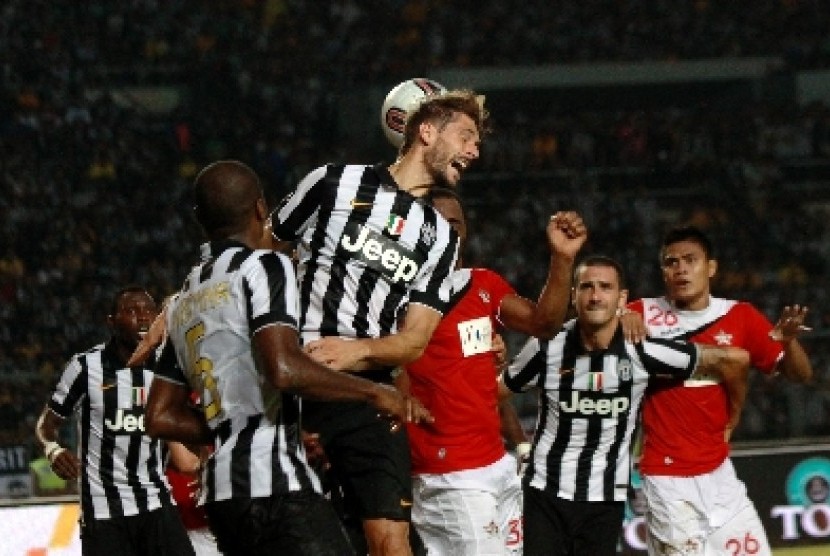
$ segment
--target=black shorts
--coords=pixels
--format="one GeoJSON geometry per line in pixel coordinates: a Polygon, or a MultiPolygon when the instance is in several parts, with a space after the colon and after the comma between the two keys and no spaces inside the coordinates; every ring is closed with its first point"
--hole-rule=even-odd
{"type": "Polygon", "coordinates": [[[110,556],[116,553],[122,556],[194,556],[194,550],[178,512],[175,506],[169,505],[152,511],[132,516],[84,521],[81,526],[81,543],[84,556],[110,556]]]}
{"type": "Polygon", "coordinates": [[[624,512],[624,502],[578,502],[562,499],[532,487],[525,486],[523,490],[524,556],[577,556],[581,555],[604,556],[616,556],[624,512]]]}
{"type": "Polygon", "coordinates": [[[378,411],[368,404],[357,402],[326,402],[309,404],[304,401],[305,427],[312,432],[318,432],[335,480],[342,490],[345,502],[356,517],[362,520],[383,518],[400,521],[410,521],[412,500],[411,465],[408,441],[405,426],[391,432],[389,420],[378,417],[378,411]]]}
{"type": "Polygon", "coordinates": [[[347,536],[331,504],[320,495],[309,490],[265,498],[243,499],[232,499],[208,503],[205,507],[211,530],[214,534],[219,548],[225,556],[348,556],[355,554],[347,536]]]}

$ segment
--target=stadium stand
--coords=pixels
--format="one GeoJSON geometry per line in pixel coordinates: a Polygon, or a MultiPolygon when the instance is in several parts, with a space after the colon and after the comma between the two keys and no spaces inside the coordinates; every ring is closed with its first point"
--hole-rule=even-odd
{"type": "MultiPolygon", "coordinates": [[[[355,0],[317,4],[288,0],[243,0],[206,3],[190,0],[62,3],[10,0],[0,8],[0,385],[0,445],[29,445],[35,417],[69,354],[105,336],[104,323],[93,317],[103,313],[111,293],[105,286],[125,282],[149,283],[159,299],[178,287],[200,234],[188,214],[187,183],[204,163],[225,156],[250,162],[266,180],[274,201],[311,166],[329,160],[389,158],[389,153],[345,140],[347,93],[390,84],[444,66],[470,67],[775,56],[782,60],[772,76],[830,66],[830,4],[814,1],[691,2],[679,10],[675,2],[614,2],[614,10],[597,0],[573,2],[554,11],[544,1],[377,1],[371,10],[355,0]],[[162,110],[138,93],[150,86],[176,92],[175,110],[162,110]]],[[[817,373],[813,386],[795,386],[756,377],[737,440],[830,435],[830,109],[826,103],[797,104],[791,94],[750,96],[741,96],[717,103],[610,105],[572,109],[565,102],[536,108],[504,101],[493,106],[498,126],[478,168],[462,186],[474,228],[466,260],[497,269],[523,292],[536,292],[545,267],[529,222],[538,222],[555,207],[578,207],[591,227],[591,247],[624,259],[637,295],[659,290],[655,254],[661,231],[677,221],[692,221],[709,230],[722,250],[723,269],[718,287],[725,295],[753,300],[772,319],[786,302],[810,304],[814,331],[805,341],[817,373]]]]}

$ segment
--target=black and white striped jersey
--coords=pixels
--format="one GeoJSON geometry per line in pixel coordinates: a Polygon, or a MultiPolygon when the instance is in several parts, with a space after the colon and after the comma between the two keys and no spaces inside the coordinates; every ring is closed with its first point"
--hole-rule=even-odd
{"type": "Polygon", "coordinates": [[[407,302],[423,304],[445,313],[452,286],[449,279],[457,256],[458,237],[446,221],[432,208],[398,187],[384,166],[346,165],[327,165],[314,170],[301,181],[296,190],[282,201],[272,216],[273,233],[278,239],[298,242],[301,333],[304,343],[322,336],[378,337],[396,332],[400,312],[407,302]]]}
{"type": "Polygon", "coordinates": [[[203,261],[190,271],[179,293],[170,301],[167,314],[168,340],[159,359],[157,378],[187,385],[199,394],[201,406],[208,424],[215,433],[214,451],[205,468],[201,502],[240,498],[264,497],[305,489],[321,490],[319,480],[307,464],[300,436],[300,401],[292,394],[278,391],[263,374],[252,343],[253,334],[267,326],[288,326],[296,329],[298,308],[296,279],[291,261],[284,255],[267,250],[253,250],[235,241],[218,241],[203,245],[203,261]]]}
{"type": "Polygon", "coordinates": [[[75,414],[79,441],[78,450],[82,468],[80,480],[81,508],[85,519],[106,519],[139,514],[173,503],[162,467],[163,463],[160,442],[145,434],[144,421],[144,407],[154,374],[150,369],[138,367],[129,368],[119,359],[113,340],[82,353],[75,354],[66,366],[48,404],[52,412],[65,419],[75,414]]]}
{"type": "Polygon", "coordinates": [[[531,459],[524,478],[525,484],[563,499],[577,501],[625,501],[629,482],[631,440],[637,425],[639,410],[649,378],[655,376],[686,379],[694,372],[698,359],[698,348],[693,344],[670,340],[648,339],[638,344],[626,342],[619,327],[608,349],[588,352],[584,349],[574,320],[565,324],[564,329],[550,341],[529,340],[505,372],[505,384],[515,392],[539,388],[539,406],[531,459]]]}

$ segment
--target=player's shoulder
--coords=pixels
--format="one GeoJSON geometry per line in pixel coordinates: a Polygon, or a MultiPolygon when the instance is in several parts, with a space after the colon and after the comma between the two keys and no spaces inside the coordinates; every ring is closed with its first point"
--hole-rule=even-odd
{"type": "Polygon", "coordinates": [[[494,288],[500,291],[506,290],[513,291],[512,287],[506,279],[499,273],[489,268],[476,267],[471,269],[474,283],[480,284],[484,287],[494,288]]]}
{"type": "Polygon", "coordinates": [[[745,324],[762,322],[769,323],[767,316],[751,302],[742,300],[724,300],[722,313],[732,318],[745,324]]]}
{"type": "Polygon", "coordinates": [[[473,267],[466,269],[461,270],[468,270],[473,280],[481,281],[486,280],[495,280],[493,279],[503,280],[500,274],[490,269],[482,267],[473,267]]]}
{"type": "Polygon", "coordinates": [[[92,346],[85,350],[77,352],[70,357],[71,361],[79,361],[84,358],[101,353],[105,349],[106,345],[105,343],[99,343],[92,346]]]}
{"type": "Polygon", "coordinates": [[[757,313],[757,309],[749,302],[732,299],[716,297],[711,297],[710,300],[709,308],[712,312],[723,315],[730,314],[736,314],[757,313]]]}
{"type": "Polygon", "coordinates": [[[243,268],[246,266],[269,267],[276,265],[283,268],[291,268],[293,271],[293,262],[289,256],[282,252],[269,249],[251,249],[242,264],[243,268]]]}

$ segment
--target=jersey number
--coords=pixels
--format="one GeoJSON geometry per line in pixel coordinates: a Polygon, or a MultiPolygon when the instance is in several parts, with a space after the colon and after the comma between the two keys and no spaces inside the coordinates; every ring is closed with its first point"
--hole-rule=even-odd
{"type": "Polygon", "coordinates": [[[192,377],[198,377],[203,387],[202,400],[203,410],[206,420],[210,420],[221,411],[221,402],[216,381],[213,375],[213,362],[209,359],[198,355],[197,344],[204,337],[205,327],[204,322],[200,322],[188,329],[185,335],[188,353],[188,360],[192,363],[188,370],[192,377]],[[204,392],[208,393],[207,399],[204,392]]]}
{"type": "Polygon", "coordinates": [[[757,554],[760,549],[760,544],[758,540],[752,536],[750,532],[747,532],[742,544],[741,539],[734,538],[730,538],[725,544],[726,551],[730,551],[733,556],[740,556],[757,554]]]}
{"type": "Polygon", "coordinates": [[[678,322],[677,316],[672,310],[665,311],[657,306],[653,306],[648,308],[649,316],[646,323],[650,326],[675,326],[678,322]]]}

